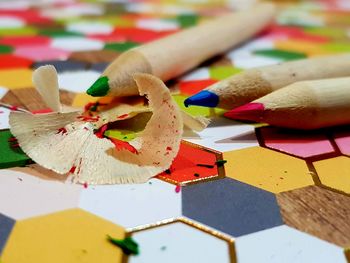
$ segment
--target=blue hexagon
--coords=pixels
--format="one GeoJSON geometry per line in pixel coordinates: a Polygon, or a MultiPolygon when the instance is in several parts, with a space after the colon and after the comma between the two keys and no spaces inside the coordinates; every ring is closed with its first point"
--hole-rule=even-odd
{"type": "Polygon", "coordinates": [[[207,182],[204,184],[196,184],[183,187],[182,194],[182,209],[183,215],[204,224],[230,235],[236,237],[266,229],[274,227],[283,224],[276,198],[273,194],[268,192],[229,178],[223,178],[223,179],[207,182]]]}
{"type": "Polygon", "coordinates": [[[3,248],[4,248],[8,238],[15,223],[15,220],[12,219],[0,213],[0,255],[1,255],[3,248]]]}

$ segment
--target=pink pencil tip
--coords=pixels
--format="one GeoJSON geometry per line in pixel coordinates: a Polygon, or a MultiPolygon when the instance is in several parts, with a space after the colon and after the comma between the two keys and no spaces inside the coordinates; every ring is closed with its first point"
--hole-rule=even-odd
{"type": "Polygon", "coordinates": [[[265,109],[264,105],[261,103],[250,103],[243,105],[225,113],[224,116],[232,119],[241,120],[246,120],[255,121],[259,122],[265,109]]]}

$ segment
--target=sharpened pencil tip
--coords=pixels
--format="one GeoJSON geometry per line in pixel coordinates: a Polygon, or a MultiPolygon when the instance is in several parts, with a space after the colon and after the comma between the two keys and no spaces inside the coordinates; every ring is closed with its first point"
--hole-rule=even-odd
{"type": "Polygon", "coordinates": [[[261,103],[249,103],[244,105],[243,105],[225,113],[224,112],[224,116],[231,119],[240,120],[246,120],[260,122],[265,109],[264,105],[261,103]]]}
{"type": "Polygon", "coordinates": [[[191,105],[201,106],[210,107],[215,107],[218,105],[219,101],[219,97],[215,93],[205,90],[204,90],[188,98],[184,101],[185,106],[187,107],[191,105]]]}
{"type": "Polygon", "coordinates": [[[103,76],[103,77],[98,78],[86,92],[89,95],[96,97],[108,95],[107,94],[110,88],[108,82],[109,80],[107,76],[103,76]]]}

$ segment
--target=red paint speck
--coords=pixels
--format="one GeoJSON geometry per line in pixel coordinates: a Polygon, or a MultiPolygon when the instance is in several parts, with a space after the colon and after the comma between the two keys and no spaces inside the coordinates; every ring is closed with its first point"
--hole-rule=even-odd
{"type": "Polygon", "coordinates": [[[129,116],[128,114],[124,114],[117,117],[119,119],[123,119],[129,116]]]}
{"type": "Polygon", "coordinates": [[[99,128],[95,133],[95,135],[99,138],[104,138],[104,132],[107,130],[108,126],[109,125],[105,124],[99,128]]]}
{"type": "Polygon", "coordinates": [[[19,110],[18,109],[18,107],[13,105],[8,109],[15,111],[19,110]]]}
{"type": "Polygon", "coordinates": [[[111,141],[115,146],[118,150],[124,149],[136,154],[138,153],[136,149],[130,144],[127,142],[113,138],[109,138],[111,141]]]}
{"type": "Polygon", "coordinates": [[[180,185],[176,185],[175,190],[176,193],[179,193],[181,190],[181,186],[180,185]]]}
{"type": "Polygon", "coordinates": [[[73,173],[72,174],[75,172],[76,166],[72,166],[70,170],[69,169],[69,173],[73,173]]]}
{"type": "Polygon", "coordinates": [[[94,117],[86,116],[78,116],[77,118],[83,121],[92,122],[97,122],[99,120],[99,116],[94,117]]]}
{"type": "Polygon", "coordinates": [[[86,181],[83,185],[83,186],[86,190],[88,187],[88,183],[86,181]]]}
{"type": "Polygon", "coordinates": [[[89,111],[91,107],[95,105],[97,103],[93,102],[91,102],[87,103],[84,107],[84,110],[87,111],[89,111]]]}
{"type": "Polygon", "coordinates": [[[173,148],[168,146],[166,149],[167,151],[171,151],[172,149],[173,148]]]}
{"type": "Polygon", "coordinates": [[[67,132],[66,128],[62,127],[64,128],[59,128],[57,133],[55,134],[62,134],[62,135],[66,133],[67,133],[67,132]]]}

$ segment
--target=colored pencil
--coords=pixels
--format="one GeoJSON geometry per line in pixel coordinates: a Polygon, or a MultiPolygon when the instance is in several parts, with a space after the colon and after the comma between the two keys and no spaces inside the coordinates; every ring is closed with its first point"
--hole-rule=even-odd
{"type": "Polygon", "coordinates": [[[273,92],[252,102],[234,109],[224,114],[226,117],[239,120],[249,120],[266,123],[277,126],[290,128],[307,130],[339,125],[350,124],[350,77],[338,78],[309,81],[296,82],[286,87],[273,92]]]}
{"type": "Polygon", "coordinates": [[[184,102],[186,106],[195,105],[209,107],[218,107],[226,109],[231,109],[245,104],[276,90],[298,81],[343,77],[350,76],[350,53],[344,54],[318,57],[287,62],[280,64],[250,69],[219,82],[212,85],[206,89],[188,98],[184,102]]]}
{"type": "Polygon", "coordinates": [[[237,12],[220,17],[199,25],[132,49],[122,54],[108,66],[101,76],[87,91],[88,94],[94,96],[123,96],[138,95],[138,90],[132,76],[135,73],[139,72],[152,74],[165,81],[175,77],[195,67],[204,61],[214,56],[222,53],[228,50],[234,46],[247,40],[260,31],[273,20],[275,12],[275,5],[268,3],[261,3],[248,10],[237,12]]]}

